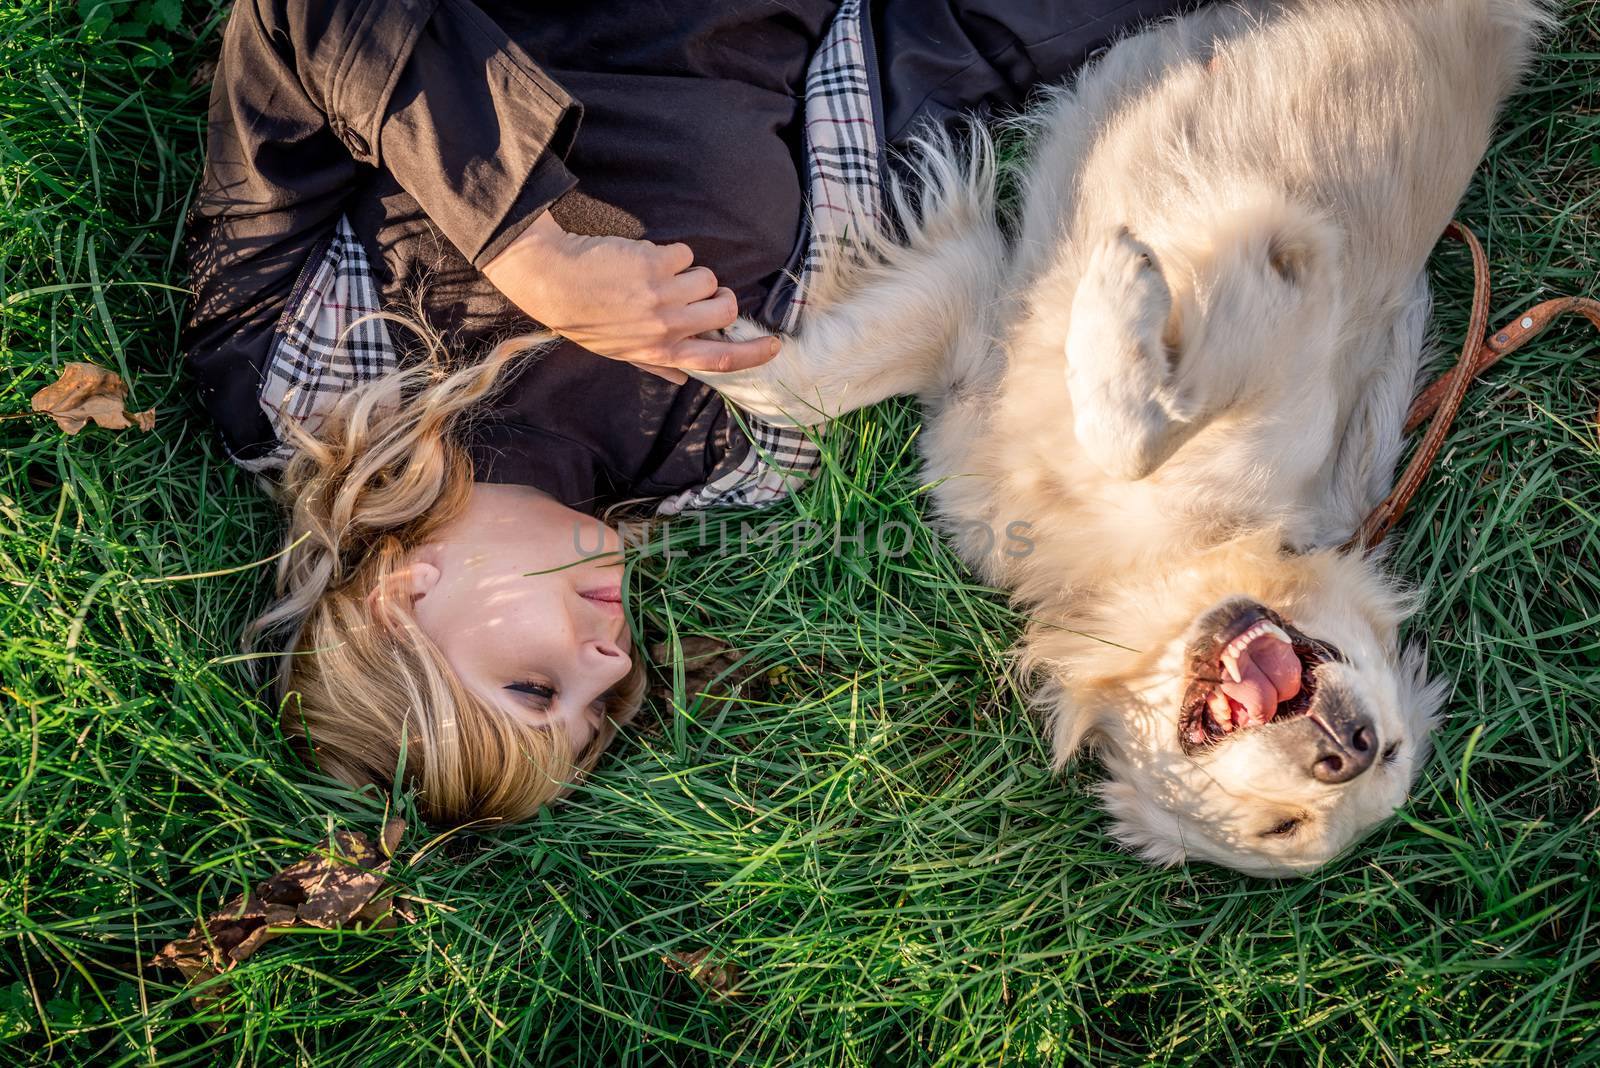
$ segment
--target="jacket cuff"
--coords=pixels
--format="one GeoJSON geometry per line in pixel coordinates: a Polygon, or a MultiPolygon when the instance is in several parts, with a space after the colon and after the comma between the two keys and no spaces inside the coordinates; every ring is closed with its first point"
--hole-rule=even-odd
{"type": "Polygon", "coordinates": [[[576,179],[557,156],[547,153],[538,163],[524,184],[520,192],[476,256],[471,257],[472,264],[481,271],[530,226],[533,221],[576,186],[576,179]]]}

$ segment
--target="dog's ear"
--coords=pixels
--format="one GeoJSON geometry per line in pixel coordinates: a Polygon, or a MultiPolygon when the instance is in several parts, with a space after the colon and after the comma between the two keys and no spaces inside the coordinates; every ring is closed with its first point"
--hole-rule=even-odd
{"type": "Polygon", "coordinates": [[[1397,670],[1400,710],[1414,735],[1415,757],[1413,763],[1414,775],[1425,765],[1432,748],[1431,736],[1441,717],[1442,709],[1450,691],[1448,679],[1440,677],[1430,678],[1427,666],[1426,648],[1422,642],[1416,640],[1406,645],[1401,654],[1397,670]]]}
{"type": "Polygon", "coordinates": [[[1072,404],[1075,437],[1089,459],[1110,478],[1140,480],[1156,470],[1198,427],[1188,421],[1174,383],[1174,370],[1182,357],[1182,331],[1173,296],[1154,250],[1124,229],[1104,239],[1090,255],[1074,296],[1065,348],[1067,385],[1072,404]]]}
{"type": "Polygon", "coordinates": [[[1316,251],[1312,244],[1301,239],[1303,235],[1281,232],[1269,237],[1267,255],[1269,265],[1279,278],[1290,284],[1296,284],[1305,277],[1316,251]]]}
{"type": "Polygon", "coordinates": [[[1277,221],[1266,241],[1267,265],[1279,279],[1290,285],[1303,285],[1330,267],[1336,260],[1339,250],[1338,231],[1316,212],[1285,205],[1282,218],[1277,221]]]}
{"type": "Polygon", "coordinates": [[[1060,772],[1081,749],[1094,743],[1102,728],[1102,717],[1071,698],[1066,688],[1052,679],[1040,685],[1033,700],[1046,725],[1050,738],[1053,770],[1060,772]]]}
{"type": "Polygon", "coordinates": [[[1112,819],[1110,830],[1112,837],[1151,864],[1167,867],[1183,864],[1187,858],[1180,821],[1173,814],[1162,808],[1137,788],[1112,778],[1095,786],[1105,810],[1112,819]]]}

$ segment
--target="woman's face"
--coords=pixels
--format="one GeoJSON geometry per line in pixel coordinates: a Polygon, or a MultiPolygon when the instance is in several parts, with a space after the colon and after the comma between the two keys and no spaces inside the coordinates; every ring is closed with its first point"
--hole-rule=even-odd
{"type": "Polygon", "coordinates": [[[603,719],[608,693],[630,670],[630,634],[623,611],[621,542],[616,532],[599,520],[570,509],[546,495],[527,487],[474,484],[466,510],[413,553],[394,593],[411,598],[412,613],[420,629],[438,646],[462,683],[490,705],[536,725],[563,727],[575,757],[589,744],[603,719]]]}

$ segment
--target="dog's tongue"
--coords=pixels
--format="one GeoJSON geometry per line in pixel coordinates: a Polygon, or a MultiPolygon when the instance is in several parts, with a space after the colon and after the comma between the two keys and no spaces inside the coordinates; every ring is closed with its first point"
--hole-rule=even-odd
{"type": "Polygon", "coordinates": [[[1244,707],[1234,717],[1236,727],[1256,726],[1271,720],[1279,704],[1295,696],[1301,688],[1301,664],[1291,645],[1274,634],[1263,634],[1250,642],[1237,658],[1237,682],[1224,664],[1223,693],[1244,707]]]}

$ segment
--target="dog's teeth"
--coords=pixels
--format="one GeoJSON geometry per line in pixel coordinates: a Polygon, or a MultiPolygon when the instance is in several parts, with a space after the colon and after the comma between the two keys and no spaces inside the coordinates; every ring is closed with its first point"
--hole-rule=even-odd
{"type": "Polygon", "coordinates": [[[1293,644],[1292,640],[1284,629],[1269,621],[1263,624],[1262,633],[1273,635],[1286,644],[1293,644]]]}
{"type": "Polygon", "coordinates": [[[1206,715],[1213,728],[1222,733],[1231,733],[1234,727],[1231,707],[1224,695],[1219,691],[1215,691],[1208,700],[1206,707],[1206,715]]]}
{"type": "Polygon", "coordinates": [[[1259,624],[1244,632],[1229,643],[1222,653],[1221,661],[1222,665],[1234,682],[1241,681],[1241,677],[1237,664],[1238,655],[1246,648],[1257,632],[1259,624]]]}
{"type": "Polygon", "coordinates": [[[1223,667],[1233,682],[1243,681],[1238,666],[1238,657],[1255,639],[1264,635],[1271,634],[1287,644],[1292,644],[1290,637],[1283,629],[1270,621],[1264,620],[1253,625],[1230,642],[1224,650],[1220,659],[1223,667]]]}

